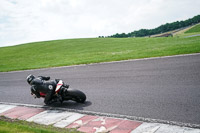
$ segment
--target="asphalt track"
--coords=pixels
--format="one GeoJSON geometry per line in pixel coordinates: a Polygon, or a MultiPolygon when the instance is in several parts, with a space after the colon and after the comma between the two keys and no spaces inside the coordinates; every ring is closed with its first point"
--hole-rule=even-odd
{"type": "Polygon", "coordinates": [[[80,104],[70,101],[60,104],[54,104],[53,106],[80,110],[106,113],[123,115],[140,117],[187,123],[196,124],[200,124],[200,54],[195,54],[193,55],[179,56],[136,60],[132,60],[119,62],[105,63],[86,65],[56,68],[22,71],[16,72],[0,73],[0,102],[6,102],[30,104],[40,105],[44,105],[43,99],[33,99],[30,93],[29,85],[26,82],[26,76],[30,74],[51,76],[52,79],[57,78],[63,79],[67,83],[73,88],[79,89],[86,93],[87,97],[87,100],[85,104],[80,104]]]}

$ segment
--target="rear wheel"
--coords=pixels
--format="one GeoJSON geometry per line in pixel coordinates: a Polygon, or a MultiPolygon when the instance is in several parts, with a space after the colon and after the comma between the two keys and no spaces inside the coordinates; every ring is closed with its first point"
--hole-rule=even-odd
{"type": "Polygon", "coordinates": [[[72,97],[68,100],[72,100],[75,101],[79,103],[84,103],[86,99],[86,96],[82,91],[70,88],[68,88],[67,91],[66,95],[72,97]]]}

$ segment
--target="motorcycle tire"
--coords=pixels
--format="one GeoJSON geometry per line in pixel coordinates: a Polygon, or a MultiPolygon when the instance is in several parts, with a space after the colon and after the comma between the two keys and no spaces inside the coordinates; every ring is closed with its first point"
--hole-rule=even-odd
{"type": "Polygon", "coordinates": [[[70,88],[68,88],[67,91],[67,95],[71,97],[71,100],[76,101],[78,103],[84,103],[86,99],[86,96],[82,91],[70,88]]]}

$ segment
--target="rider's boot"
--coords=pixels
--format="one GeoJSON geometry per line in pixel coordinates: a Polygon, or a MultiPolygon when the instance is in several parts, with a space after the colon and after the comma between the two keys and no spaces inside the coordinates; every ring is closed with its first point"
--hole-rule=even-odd
{"type": "Polygon", "coordinates": [[[62,96],[59,95],[59,101],[62,105],[63,101],[63,100],[62,96]]]}
{"type": "Polygon", "coordinates": [[[57,100],[58,102],[63,103],[63,99],[61,95],[57,94],[57,100]]]}

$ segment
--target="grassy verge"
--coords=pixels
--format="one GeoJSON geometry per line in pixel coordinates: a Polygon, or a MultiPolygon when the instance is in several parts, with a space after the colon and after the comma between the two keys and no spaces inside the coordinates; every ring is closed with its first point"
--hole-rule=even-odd
{"type": "Polygon", "coordinates": [[[0,48],[0,71],[7,71],[22,70],[39,68],[43,68],[59,66],[63,66],[79,64],[83,64],[103,62],[123,60],[141,58],[153,57],[173,55],[181,54],[198,53],[200,52],[200,37],[185,38],[179,37],[170,37],[166,38],[106,38],[101,38],[79,39],[73,39],[50,41],[33,43],[20,45],[16,46],[0,48]]]}
{"type": "Polygon", "coordinates": [[[185,32],[186,33],[193,33],[200,32],[200,24],[198,24],[196,25],[190,29],[185,32]]]}
{"type": "Polygon", "coordinates": [[[195,24],[197,25],[194,25],[185,29],[178,32],[174,34],[175,37],[179,37],[182,38],[193,35],[200,34],[200,24],[195,24]]]}
{"type": "Polygon", "coordinates": [[[65,129],[57,128],[50,126],[46,126],[40,125],[33,123],[29,123],[25,121],[16,120],[12,120],[4,117],[0,117],[0,133],[70,133],[68,132],[73,133],[77,133],[79,132],[74,129],[65,129]]]}

